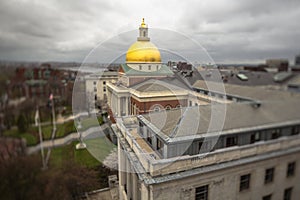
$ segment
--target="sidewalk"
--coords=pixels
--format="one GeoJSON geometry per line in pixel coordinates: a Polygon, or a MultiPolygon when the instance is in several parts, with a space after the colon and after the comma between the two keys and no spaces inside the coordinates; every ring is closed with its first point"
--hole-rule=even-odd
{"type": "MultiPolygon", "coordinates": [[[[53,140],[49,140],[43,141],[43,143],[42,144],[40,143],[35,146],[27,147],[26,152],[29,155],[37,152],[40,151],[42,145],[43,147],[44,148],[50,148],[62,146],[67,144],[73,141],[78,140],[79,140],[79,134],[76,132],[74,132],[62,138],[55,139],[53,140]]],[[[92,135],[92,134],[96,134],[97,137],[101,137],[105,135],[104,134],[103,131],[108,128],[110,128],[108,124],[106,123],[100,126],[92,127],[82,132],[82,138],[85,138],[92,135]]]]}

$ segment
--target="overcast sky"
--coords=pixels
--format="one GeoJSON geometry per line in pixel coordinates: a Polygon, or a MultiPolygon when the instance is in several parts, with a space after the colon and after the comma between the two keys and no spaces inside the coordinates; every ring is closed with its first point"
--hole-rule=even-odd
{"type": "MultiPolygon", "coordinates": [[[[63,0],[23,0],[19,1],[11,0],[1,0],[0,5],[0,60],[32,61],[74,61],[81,62],[92,49],[98,44],[125,31],[137,29],[143,16],[150,28],[156,28],[172,30],[182,33],[194,39],[203,46],[217,63],[260,63],[269,58],[288,58],[294,65],[294,56],[300,53],[300,0],[294,0],[251,0],[247,1],[237,0],[220,0],[216,1],[208,0],[190,0],[186,1],[180,0],[153,0],[149,1],[133,0],[120,1],[112,0],[91,0],[87,1],[63,0]]],[[[130,46],[131,41],[123,40],[122,45],[130,46]]],[[[131,37],[135,40],[137,32],[131,37]]],[[[161,45],[152,40],[158,47],[161,45]]]]}

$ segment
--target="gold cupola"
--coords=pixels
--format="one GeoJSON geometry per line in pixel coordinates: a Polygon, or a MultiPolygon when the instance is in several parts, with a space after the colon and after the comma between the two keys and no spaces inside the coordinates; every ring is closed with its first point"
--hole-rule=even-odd
{"type": "Polygon", "coordinates": [[[129,63],[159,63],[161,62],[161,58],[160,53],[156,46],[152,43],[151,44],[150,39],[148,36],[148,27],[145,23],[143,18],[141,24],[139,28],[139,37],[138,37],[136,42],[131,45],[127,51],[126,58],[126,62],[129,63]]]}

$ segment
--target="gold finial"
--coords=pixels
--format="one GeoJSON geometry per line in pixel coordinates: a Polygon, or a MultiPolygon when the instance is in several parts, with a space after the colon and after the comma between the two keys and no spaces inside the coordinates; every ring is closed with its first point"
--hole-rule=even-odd
{"type": "Polygon", "coordinates": [[[142,18],[141,28],[142,27],[146,27],[146,25],[144,21],[144,18],[142,18]]]}

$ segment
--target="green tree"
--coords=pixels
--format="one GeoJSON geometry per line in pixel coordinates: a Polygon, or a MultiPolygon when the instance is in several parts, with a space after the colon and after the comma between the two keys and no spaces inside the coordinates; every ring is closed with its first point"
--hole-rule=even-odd
{"type": "Polygon", "coordinates": [[[100,184],[97,176],[98,174],[97,170],[88,168],[71,161],[63,163],[62,167],[51,167],[45,171],[41,170],[41,161],[38,155],[33,156],[22,156],[7,160],[0,165],[0,175],[1,179],[0,190],[0,199],[12,200],[27,199],[35,200],[38,199],[59,199],[70,200],[82,195],[86,192],[98,189],[100,184]]]}

